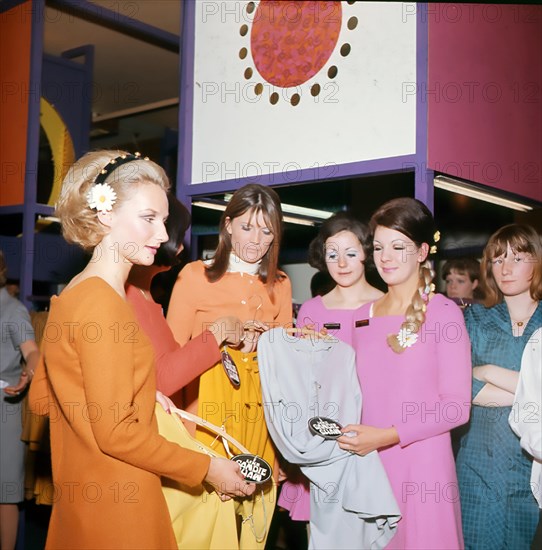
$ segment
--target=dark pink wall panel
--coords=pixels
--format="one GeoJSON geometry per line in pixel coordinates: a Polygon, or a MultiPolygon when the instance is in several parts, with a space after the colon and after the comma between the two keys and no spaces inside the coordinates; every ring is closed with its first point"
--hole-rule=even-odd
{"type": "Polygon", "coordinates": [[[542,6],[519,5],[465,4],[430,4],[428,11],[429,40],[428,83],[417,91],[428,104],[428,164],[430,168],[482,184],[542,201],[542,6]]]}

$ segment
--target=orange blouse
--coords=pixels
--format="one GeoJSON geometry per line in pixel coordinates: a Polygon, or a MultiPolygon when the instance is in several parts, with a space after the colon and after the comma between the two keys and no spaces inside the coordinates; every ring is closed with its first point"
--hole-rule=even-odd
{"type": "Polygon", "coordinates": [[[255,275],[237,272],[228,272],[219,280],[213,283],[209,282],[204,273],[205,267],[203,261],[196,261],[187,265],[179,274],[173,290],[168,311],[167,321],[172,330],[176,340],[182,345],[205,330],[214,331],[213,323],[219,317],[231,315],[239,317],[242,322],[250,320],[262,321],[272,326],[284,326],[292,323],[291,283],[286,276],[274,285],[274,301],[272,301],[263,282],[255,275]]]}

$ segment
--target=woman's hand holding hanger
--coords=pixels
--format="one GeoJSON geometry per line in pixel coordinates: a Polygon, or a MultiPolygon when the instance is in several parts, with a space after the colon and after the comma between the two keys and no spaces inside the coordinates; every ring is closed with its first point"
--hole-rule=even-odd
{"type": "Polygon", "coordinates": [[[213,487],[222,501],[226,501],[233,497],[244,497],[252,495],[256,488],[255,484],[246,482],[240,470],[240,466],[236,462],[220,457],[212,457],[207,475],[205,481],[213,487]]]}

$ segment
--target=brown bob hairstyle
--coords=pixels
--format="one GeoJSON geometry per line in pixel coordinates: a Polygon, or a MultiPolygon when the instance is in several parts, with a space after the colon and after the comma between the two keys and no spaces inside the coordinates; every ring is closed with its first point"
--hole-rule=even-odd
{"type": "Polygon", "coordinates": [[[446,281],[447,276],[453,271],[463,275],[467,275],[472,283],[476,280],[480,280],[480,264],[476,259],[467,257],[463,257],[459,258],[452,258],[445,263],[442,269],[442,280],[446,281]]]}
{"type": "Polygon", "coordinates": [[[531,226],[520,224],[509,224],[496,231],[489,239],[484,251],[481,266],[481,281],[485,295],[484,306],[491,307],[502,302],[504,297],[495,280],[492,268],[494,259],[507,253],[508,244],[514,253],[522,252],[531,255],[533,264],[533,275],[530,287],[530,295],[533,300],[540,300],[542,296],[542,238],[531,226]]]}
{"type": "Polygon", "coordinates": [[[225,274],[228,268],[230,255],[232,251],[232,244],[231,237],[226,228],[227,219],[233,220],[249,211],[254,215],[261,213],[267,226],[273,234],[273,242],[262,259],[259,269],[259,278],[267,286],[268,292],[272,297],[274,284],[285,276],[278,269],[279,248],[282,235],[282,212],[280,200],[276,192],[271,188],[257,184],[248,184],[237,190],[233,195],[221,217],[219,225],[219,242],[211,265],[206,267],[206,277],[211,282],[216,282],[225,274]]]}
{"type": "Polygon", "coordinates": [[[332,237],[343,231],[349,231],[355,235],[361,244],[365,258],[362,263],[368,267],[372,266],[372,236],[367,225],[361,222],[347,212],[338,212],[323,222],[321,226],[318,234],[311,242],[309,246],[308,259],[310,265],[322,272],[329,272],[325,258],[325,245],[327,240],[332,237]]]}

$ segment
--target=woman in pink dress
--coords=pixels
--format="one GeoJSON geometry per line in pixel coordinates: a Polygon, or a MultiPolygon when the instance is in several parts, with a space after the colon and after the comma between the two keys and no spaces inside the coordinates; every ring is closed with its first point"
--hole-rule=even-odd
{"type": "Polygon", "coordinates": [[[388,286],[388,293],[372,303],[364,305],[356,312],[354,336],[358,373],[363,394],[362,424],[345,426],[338,442],[341,448],[362,455],[378,451],[389,478],[402,514],[397,533],[387,548],[416,549],[454,549],[463,547],[460,506],[450,435],[452,429],[467,422],[469,416],[471,374],[470,345],[461,310],[450,300],[439,294],[434,294],[433,271],[428,256],[435,251],[439,235],[435,230],[432,214],[423,203],[411,198],[393,199],[380,207],[372,217],[370,224],[374,234],[374,260],[379,273],[388,286]]]}
{"type": "MultiPolygon", "coordinates": [[[[354,311],[363,304],[381,297],[383,293],[368,283],[365,276],[367,260],[370,260],[372,249],[371,235],[368,227],[346,212],[339,212],[324,222],[316,238],[311,242],[309,250],[309,264],[321,272],[328,273],[337,285],[323,296],[317,296],[305,302],[300,309],[297,318],[297,326],[302,327],[310,324],[318,331],[325,329],[330,334],[351,345],[354,326],[352,320],[354,311]]],[[[310,521],[310,501],[309,482],[305,478],[299,482],[288,481],[283,484],[278,504],[289,511],[291,518],[297,521],[310,521]]]]}

